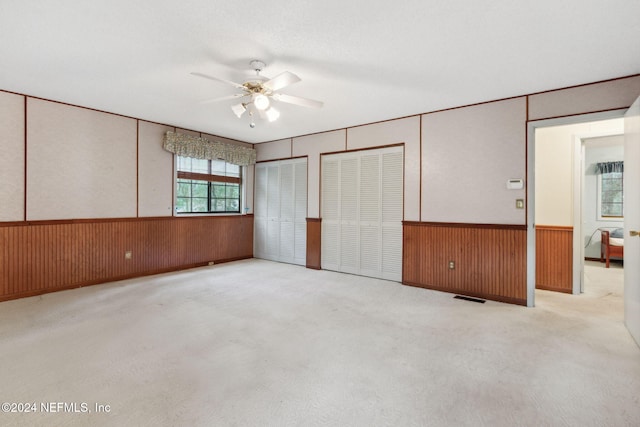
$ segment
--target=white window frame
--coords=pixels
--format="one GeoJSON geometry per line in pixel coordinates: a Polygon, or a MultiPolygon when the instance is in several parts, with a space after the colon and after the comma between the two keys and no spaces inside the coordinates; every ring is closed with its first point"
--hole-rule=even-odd
{"type": "Polygon", "coordinates": [[[249,210],[247,203],[246,184],[246,180],[248,169],[246,166],[240,166],[240,212],[177,212],[178,186],[178,159],[179,155],[174,154],[174,168],[173,166],[174,173],[173,175],[174,191],[172,215],[175,217],[204,216],[234,216],[247,214],[249,210]]]}
{"type": "MultiPolygon", "coordinates": [[[[602,179],[605,174],[599,173],[597,181],[597,207],[596,205],[597,213],[597,221],[604,221],[619,222],[624,220],[624,216],[615,217],[611,216],[602,216],[602,179]]],[[[623,176],[623,186],[624,184],[624,174],[623,176]]],[[[624,199],[623,202],[624,205],[624,199]]]]}

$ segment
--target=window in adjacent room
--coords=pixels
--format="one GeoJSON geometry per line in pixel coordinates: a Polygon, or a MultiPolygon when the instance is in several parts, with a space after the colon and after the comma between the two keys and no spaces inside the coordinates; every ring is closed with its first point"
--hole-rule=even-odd
{"type": "Polygon", "coordinates": [[[623,172],[609,172],[600,174],[598,195],[599,211],[599,215],[600,219],[621,219],[623,216],[623,172]]]}
{"type": "Polygon", "coordinates": [[[221,160],[208,160],[177,156],[177,180],[176,213],[240,213],[241,183],[241,167],[221,160]]]}

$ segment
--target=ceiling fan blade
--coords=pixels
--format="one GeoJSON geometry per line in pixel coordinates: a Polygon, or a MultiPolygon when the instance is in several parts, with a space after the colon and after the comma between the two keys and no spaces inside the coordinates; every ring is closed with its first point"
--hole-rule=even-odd
{"type": "Polygon", "coordinates": [[[296,105],[313,108],[320,108],[323,106],[323,102],[305,98],[283,94],[273,94],[273,98],[279,101],[296,105]]]}
{"type": "Polygon", "coordinates": [[[290,85],[300,81],[301,79],[296,75],[290,72],[286,71],[263,83],[263,86],[271,90],[272,91],[276,91],[290,85]]]}
{"type": "Polygon", "coordinates": [[[222,82],[228,84],[232,86],[240,89],[244,89],[244,86],[238,83],[233,82],[223,79],[211,76],[197,72],[191,72],[192,75],[208,79],[210,80],[222,82]]]}
{"type": "Polygon", "coordinates": [[[211,99],[206,100],[199,102],[202,104],[214,103],[215,102],[238,98],[246,96],[246,94],[242,94],[238,93],[239,94],[235,94],[227,96],[211,99]]]}

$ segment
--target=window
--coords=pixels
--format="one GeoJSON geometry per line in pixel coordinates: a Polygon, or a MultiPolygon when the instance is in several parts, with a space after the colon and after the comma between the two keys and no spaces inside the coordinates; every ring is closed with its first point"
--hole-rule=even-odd
{"type": "Polygon", "coordinates": [[[600,218],[605,219],[610,218],[612,219],[623,218],[623,172],[610,172],[600,174],[599,189],[599,198],[600,218]]]}
{"type": "Polygon", "coordinates": [[[240,213],[241,175],[241,167],[221,160],[208,160],[177,156],[177,186],[176,213],[240,213]]]}

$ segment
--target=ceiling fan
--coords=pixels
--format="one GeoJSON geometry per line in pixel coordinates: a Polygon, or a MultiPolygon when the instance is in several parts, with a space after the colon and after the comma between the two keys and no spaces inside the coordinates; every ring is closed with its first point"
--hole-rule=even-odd
{"type": "Polygon", "coordinates": [[[266,65],[262,60],[251,60],[250,65],[257,74],[242,84],[196,72],[190,74],[200,77],[225,83],[242,90],[242,92],[227,96],[204,101],[204,103],[216,102],[231,99],[243,99],[239,104],[231,106],[232,111],[240,118],[248,110],[252,120],[250,126],[254,128],[253,115],[256,111],[259,116],[271,122],[277,120],[280,114],[272,105],[272,100],[302,106],[314,108],[321,108],[324,103],[314,100],[280,93],[276,92],[301,80],[297,75],[287,71],[281,73],[270,79],[264,77],[260,73],[266,65]]]}

